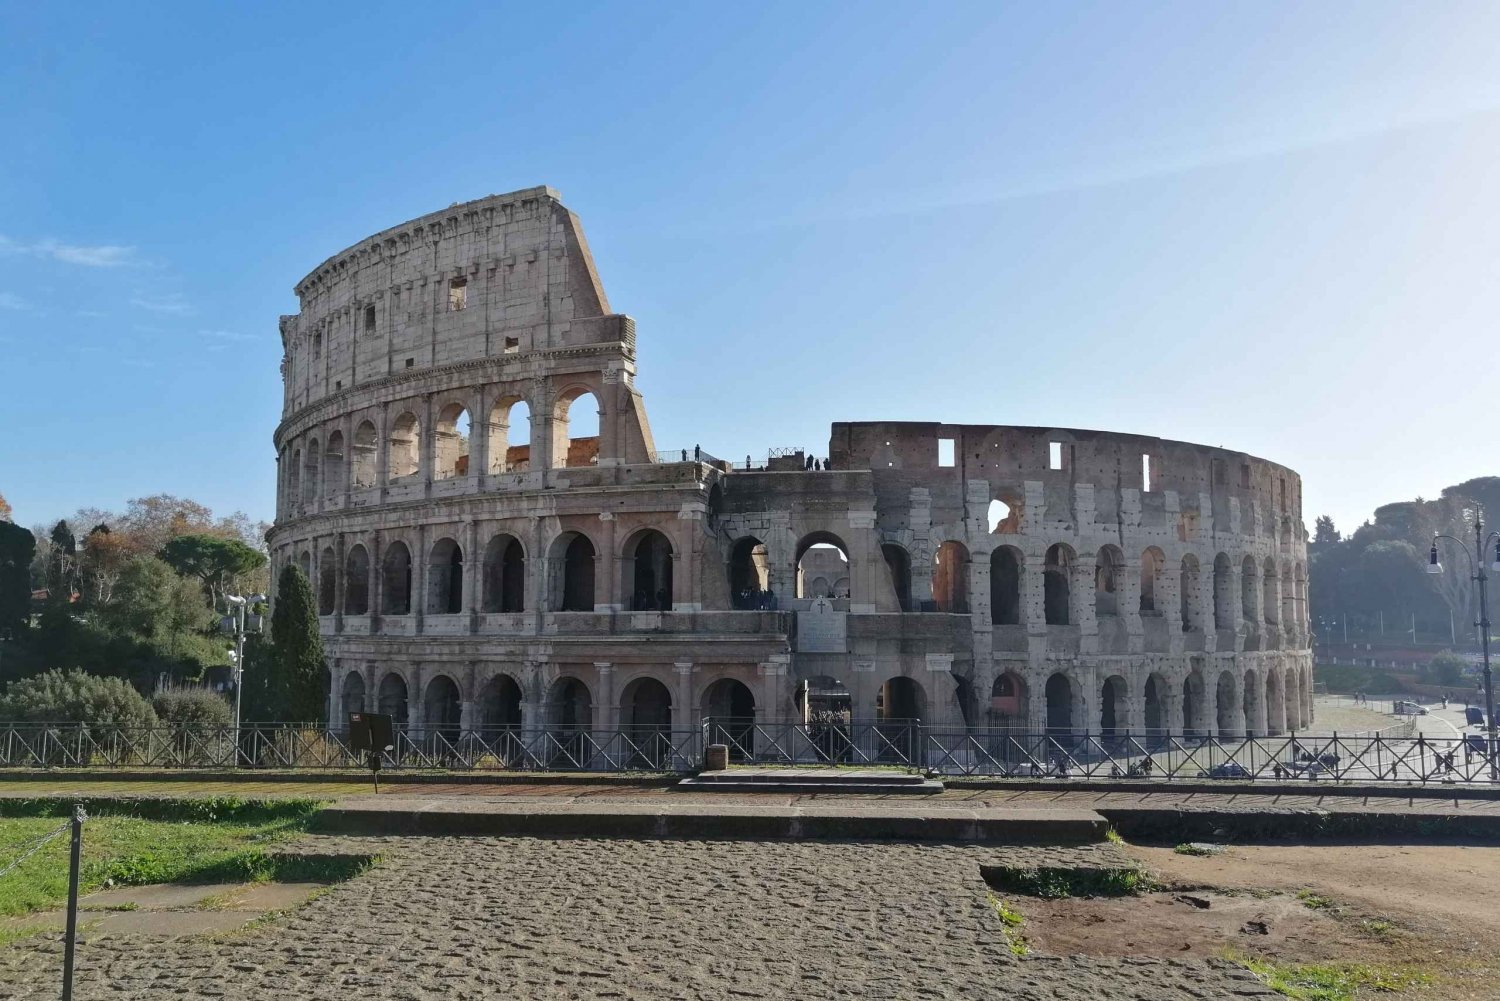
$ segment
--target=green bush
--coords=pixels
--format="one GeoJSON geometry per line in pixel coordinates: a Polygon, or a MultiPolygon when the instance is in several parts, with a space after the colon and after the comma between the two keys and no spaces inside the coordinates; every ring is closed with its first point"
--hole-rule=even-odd
{"type": "Polygon", "coordinates": [[[212,690],[201,688],[176,688],[163,690],[155,695],[152,703],[156,714],[162,722],[173,724],[205,724],[228,725],[232,722],[232,710],[225,698],[212,690]]]}
{"type": "Polygon", "coordinates": [[[97,725],[151,726],[157,722],[157,716],[150,703],[123,679],[90,675],[76,670],[66,672],[54,670],[33,677],[12,682],[0,700],[0,721],[82,723],[97,725]]]}

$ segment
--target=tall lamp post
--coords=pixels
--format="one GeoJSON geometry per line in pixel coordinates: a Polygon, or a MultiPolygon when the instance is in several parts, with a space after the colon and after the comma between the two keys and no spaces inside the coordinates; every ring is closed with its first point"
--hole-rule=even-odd
{"type": "Polygon", "coordinates": [[[1470,562],[1471,577],[1478,585],[1479,620],[1477,624],[1481,635],[1487,735],[1486,744],[1486,756],[1489,762],[1491,782],[1500,781],[1500,762],[1497,757],[1495,706],[1489,643],[1490,622],[1487,605],[1487,575],[1485,564],[1485,550],[1493,544],[1494,558],[1488,569],[1500,573],[1500,532],[1491,532],[1487,537],[1484,533],[1482,519],[1476,518],[1474,527],[1475,539],[1475,554],[1471,557],[1464,542],[1450,535],[1435,534],[1427,570],[1428,574],[1440,574],[1444,572],[1439,558],[1437,540],[1446,540],[1456,544],[1470,562]]]}
{"type": "MultiPolygon", "coordinates": [[[[247,615],[254,606],[262,604],[267,600],[265,595],[253,594],[248,596],[226,595],[226,600],[231,610],[225,621],[226,631],[233,634],[235,642],[235,656],[233,679],[235,693],[234,702],[234,723],[235,747],[239,747],[239,734],[241,723],[243,663],[245,638],[247,633],[247,615]]],[[[257,632],[263,631],[263,621],[257,621],[254,625],[257,632]]],[[[256,620],[263,620],[262,616],[256,614],[256,620]]]]}

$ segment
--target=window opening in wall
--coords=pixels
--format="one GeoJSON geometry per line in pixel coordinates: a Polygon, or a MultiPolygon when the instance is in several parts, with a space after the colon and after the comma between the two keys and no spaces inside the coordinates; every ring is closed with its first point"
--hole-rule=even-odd
{"type": "Polygon", "coordinates": [[[1247,489],[1250,487],[1250,468],[1249,464],[1242,464],[1240,470],[1240,487],[1247,489]]]}
{"type": "Polygon", "coordinates": [[[597,465],[599,460],[600,432],[600,404],[592,393],[580,389],[564,397],[559,403],[554,424],[554,465],[558,467],[584,467],[597,465]]]}
{"type": "Polygon", "coordinates": [[[1049,470],[1061,470],[1063,467],[1063,444],[1060,442],[1049,442],[1049,470]]]}
{"type": "Polygon", "coordinates": [[[336,391],[341,390],[342,388],[342,381],[338,380],[335,384],[336,391]]]}
{"type": "Polygon", "coordinates": [[[1142,488],[1143,492],[1151,492],[1152,488],[1152,479],[1151,458],[1149,454],[1143,453],[1141,457],[1142,467],[1142,488]]]}
{"type": "Polygon", "coordinates": [[[811,543],[802,548],[796,564],[796,598],[818,598],[845,599],[850,598],[850,567],[847,553],[842,544],[831,536],[821,533],[813,535],[811,543]]]}
{"type": "Polygon", "coordinates": [[[938,466],[944,468],[951,468],[955,466],[955,439],[943,438],[938,440],[938,466]]]}
{"type": "Polygon", "coordinates": [[[405,367],[410,368],[414,367],[414,358],[406,358],[405,361],[405,367]]]}
{"type": "Polygon", "coordinates": [[[376,307],[372,304],[365,306],[364,317],[364,327],[367,332],[374,331],[376,324],[376,307]]]}
{"type": "Polygon", "coordinates": [[[506,337],[504,340],[504,353],[509,354],[517,353],[519,350],[519,337],[506,337]]]}
{"type": "Polygon", "coordinates": [[[448,303],[450,311],[459,311],[466,308],[467,294],[467,279],[463,278],[450,279],[448,290],[448,303]]]}
{"type": "Polygon", "coordinates": [[[313,345],[313,359],[317,360],[321,358],[323,341],[321,333],[314,334],[313,345]]]}
{"type": "Polygon", "coordinates": [[[988,531],[992,534],[998,531],[1000,525],[1011,516],[1011,507],[999,499],[990,500],[987,512],[988,531]]]}
{"type": "Polygon", "coordinates": [[[1279,493],[1280,505],[1283,510],[1285,510],[1287,505],[1286,490],[1286,483],[1284,477],[1279,480],[1279,493]]]}
{"type": "Polygon", "coordinates": [[[1215,485],[1223,486],[1227,486],[1228,481],[1227,474],[1227,467],[1225,461],[1221,459],[1214,459],[1212,464],[1213,466],[1213,480],[1215,485]]]}
{"type": "Polygon", "coordinates": [[[490,413],[488,430],[489,442],[489,473],[519,472],[529,470],[531,432],[529,409],[525,402],[516,398],[502,398],[495,403],[490,413]]]}
{"type": "Polygon", "coordinates": [[[434,445],[436,451],[433,474],[435,479],[444,479],[468,475],[470,458],[470,416],[461,404],[454,403],[447,406],[440,412],[437,424],[434,445]]]}

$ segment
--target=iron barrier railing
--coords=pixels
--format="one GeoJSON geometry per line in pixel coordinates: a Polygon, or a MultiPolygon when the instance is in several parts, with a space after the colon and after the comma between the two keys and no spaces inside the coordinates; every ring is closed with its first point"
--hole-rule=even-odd
{"type": "MultiPolygon", "coordinates": [[[[731,763],[776,766],[893,766],[944,775],[1016,778],[1300,780],[1403,784],[1496,782],[1500,760],[1480,733],[1437,738],[1420,734],[1322,735],[1300,733],[1263,737],[1220,737],[1178,732],[1099,734],[931,726],[916,720],[848,720],[780,721],[716,717],[694,726],[500,728],[468,730],[445,726],[400,728],[382,761],[387,768],[480,771],[637,771],[679,773],[700,768],[707,744],[727,745],[731,763]]],[[[28,724],[0,724],[0,768],[347,769],[364,767],[364,758],[349,747],[347,731],[306,725],[250,724],[241,727],[193,725],[147,727],[28,724]]]]}

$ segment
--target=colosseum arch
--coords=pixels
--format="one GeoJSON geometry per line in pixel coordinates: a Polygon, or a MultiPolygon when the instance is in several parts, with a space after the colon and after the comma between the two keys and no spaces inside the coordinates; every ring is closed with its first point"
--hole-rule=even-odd
{"type": "MultiPolygon", "coordinates": [[[[813,598],[825,596],[811,590],[812,580],[806,578],[807,567],[805,561],[811,551],[821,553],[820,558],[832,563],[834,550],[848,580],[852,582],[854,577],[849,548],[838,535],[825,531],[816,531],[804,536],[797,544],[794,551],[794,571],[797,598],[813,598]]],[[[829,577],[827,581],[828,590],[834,592],[836,597],[842,597],[838,587],[838,578],[829,577]]],[[[851,589],[850,597],[857,599],[862,596],[854,596],[851,589]]]]}
{"type": "Polygon", "coordinates": [[[420,470],[421,429],[419,420],[414,413],[407,411],[398,415],[393,422],[387,440],[387,463],[388,477],[391,481],[417,475],[420,470]]]}
{"type": "Polygon", "coordinates": [[[670,611],[673,606],[673,566],[675,557],[672,544],[663,533],[654,529],[642,529],[629,536],[621,550],[621,595],[625,599],[627,611],[670,611]]]}
{"type": "Polygon", "coordinates": [[[555,468],[593,466],[599,463],[602,438],[600,432],[604,413],[593,387],[575,384],[560,391],[554,409],[554,449],[553,464],[555,468]]]}
{"type": "Polygon", "coordinates": [[[489,613],[511,613],[524,611],[525,597],[526,562],[524,548],[518,539],[506,532],[494,536],[486,546],[483,569],[481,605],[483,611],[489,613]]]}
{"type": "Polygon", "coordinates": [[[896,543],[887,542],[881,544],[881,551],[898,607],[903,612],[913,611],[911,580],[911,562],[910,555],[904,547],[896,543]]]}
{"type": "Polygon", "coordinates": [[[1048,734],[1063,734],[1082,730],[1086,712],[1086,703],[1080,686],[1067,672],[1055,671],[1047,678],[1044,690],[1046,716],[1045,723],[1048,734]]]}
{"type": "Polygon", "coordinates": [[[426,610],[428,614],[455,614],[463,611],[464,559],[462,549],[454,539],[446,537],[436,541],[430,551],[428,567],[429,592],[426,610]]]}
{"type": "Polygon", "coordinates": [[[412,587],[413,581],[411,553],[404,542],[396,540],[387,545],[382,564],[383,592],[381,599],[381,610],[385,615],[403,616],[412,612],[412,587]]]}
{"type": "Polygon", "coordinates": [[[1266,731],[1268,735],[1276,736],[1285,732],[1287,720],[1283,686],[1280,671],[1273,666],[1266,671],[1265,684],[1265,698],[1267,709],[1266,731]]]}
{"type": "Polygon", "coordinates": [[[291,459],[288,471],[288,498],[292,506],[300,505],[302,501],[303,459],[302,449],[298,448],[291,451],[291,459]]]}
{"type": "Polygon", "coordinates": [[[1120,614],[1119,592],[1124,570],[1123,554],[1115,545],[1105,545],[1098,550],[1095,569],[1095,613],[1098,618],[1114,617],[1120,614]]]}
{"type": "Polygon", "coordinates": [[[321,470],[321,452],[318,440],[311,437],[307,442],[303,476],[303,490],[302,499],[304,504],[310,506],[314,505],[320,496],[321,470]]]}
{"type": "Polygon", "coordinates": [[[596,549],[591,539],[579,531],[566,531],[554,539],[549,550],[549,564],[552,569],[549,608],[560,611],[593,611],[595,606],[595,585],[596,549]]]}
{"type": "Polygon", "coordinates": [[[324,451],[323,474],[323,489],[327,497],[341,497],[347,488],[345,442],[342,432],[335,430],[329,434],[324,451]]]}
{"type": "Polygon", "coordinates": [[[1216,723],[1219,737],[1237,736],[1241,728],[1237,719],[1237,710],[1241,708],[1237,680],[1230,669],[1222,669],[1218,673],[1215,684],[1216,723]]]}
{"type": "Polygon", "coordinates": [[[1021,625],[1021,577],[1023,557],[1019,550],[1011,546],[999,546],[990,553],[990,609],[992,625],[1021,625]]]}
{"type": "Polygon", "coordinates": [[[1280,626],[1290,635],[1295,635],[1299,627],[1297,585],[1293,564],[1288,563],[1281,566],[1280,589],[1280,603],[1281,609],[1280,626]]]}
{"type": "Polygon", "coordinates": [[[334,614],[336,605],[338,570],[336,555],[332,546],[324,548],[320,555],[318,567],[318,615],[325,616],[334,614]]]}
{"type": "Polygon", "coordinates": [[[1055,543],[1046,550],[1043,570],[1044,578],[1044,612],[1046,625],[1068,626],[1072,620],[1071,607],[1072,603],[1071,586],[1072,572],[1076,557],[1071,547],[1064,543],[1055,543]]]}
{"type": "Polygon", "coordinates": [[[433,455],[433,480],[449,479],[467,476],[470,471],[471,431],[471,419],[467,406],[460,402],[449,402],[440,409],[434,426],[433,455]]]}
{"type": "Polygon", "coordinates": [[[440,736],[451,745],[457,743],[461,732],[462,712],[462,700],[459,688],[455,681],[445,674],[435,674],[427,683],[423,703],[423,722],[426,733],[440,736]]]}
{"type": "Polygon", "coordinates": [[[1147,735],[1156,735],[1168,732],[1170,725],[1170,687],[1166,678],[1160,672],[1152,672],[1146,677],[1143,693],[1143,714],[1142,727],[1147,735]]]}
{"type": "Polygon", "coordinates": [[[545,703],[546,724],[550,730],[567,732],[586,732],[592,728],[593,710],[590,690],[584,682],[574,676],[563,676],[554,681],[547,691],[545,703]]]}
{"type": "Polygon", "coordinates": [[[521,396],[506,394],[495,401],[490,411],[487,427],[489,472],[493,474],[525,471],[530,468],[530,459],[532,448],[531,408],[521,396]]]}
{"type": "Polygon", "coordinates": [[[903,675],[888,678],[877,694],[876,717],[882,720],[918,720],[927,718],[927,697],[922,685],[914,679],[903,675]]]}
{"type": "Polygon", "coordinates": [[[1128,732],[1131,728],[1129,683],[1123,675],[1113,673],[1103,681],[1100,691],[1100,734],[1105,737],[1113,737],[1128,732]]]}
{"type": "Polygon", "coordinates": [[[620,714],[621,726],[637,744],[649,739],[655,733],[669,731],[673,725],[674,707],[670,689],[663,681],[648,675],[634,678],[623,687],[620,698],[620,714]]]}
{"type": "Polygon", "coordinates": [[[1024,677],[1018,671],[1008,670],[996,676],[992,684],[990,694],[989,718],[992,727],[1023,730],[1029,727],[1029,709],[1028,688],[1024,677]]]}
{"type": "Polygon", "coordinates": [[[1250,736],[1264,735],[1266,731],[1266,720],[1263,681],[1253,668],[1249,668],[1244,671],[1242,679],[1242,708],[1245,734],[1250,736]]]}
{"type": "Polygon", "coordinates": [[[968,579],[970,559],[968,549],[960,541],[948,540],[941,544],[934,555],[932,582],[933,595],[938,611],[957,614],[966,614],[970,612],[968,579]]]}
{"type": "Polygon", "coordinates": [[[1261,609],[1264,622],[1268,625],[1278,625],[1280,618],[1281,601],[1280,588],[1280,578],[1273,558],[1267,557],[1264,563],[1264,571],[1262,577],[1263,596],[1261,609]]]}
{"type": "Polygon", "coordinates": [[[314,578],[312,553],[307,550],[303,550],[298,559],[299,568],[304,576],[309,582],[310,586],[313,584],[314,578]]]}
{"type": "Polygon", "coordinates": [[[1214,725],[1209,713],[1207,685],[1203,670],[1195,657],[1195,666],[1191,669],[1182,682],[1181,694],[1183,714],[1183,729],[1185,735],[1205,737],[1211,734],[1214,725]]]}
{"type": "Polygon", "coordinates": [[[354,435],[350,465],[350,475],[351,485],[358,490],[374,487],[377,483],[377,432],[374,423],[365,419],[357,426],[354,435]]]}
{"type": "Polygon", "coordinates": [[[764,597],[770,589],[768,552],[764,542],[753,536],[746,536],[735,540],[730,552],[729,581],[731,600],[734,607],[740,609],[756,609],[765,603],[764,597]]]}
{"type": "Polygon", "coordinates": [[[1182,632],[1201,632],[1203,624],[1199,605],[1200,597],[1199,583],[1200,575],[1200,565],[1197,557],[1190,553],[1183,556],[1179,580],[1179,601],[1182,632]]]}
{"type": "Polygon", "coordinates": [[[478,700],[479,724],[481,733],[490,738],[503,731],[515,731],[521,729],[523,721],[523,695],[521,687],[513,676],[502,672],[491,677],[481,689],[478,700]]]}
{"type": "Polygon", "coordinates": [[[352,670],[346,673],[341,686],[340,695],[340,704],[344,714],[352,712],[365,712],[366,684],[361,672],[357,670],[352,670]]]}
{"type": "Polygon", "coordinates": [[[1241,617],[1247,628],[1253,630],[1259,621],[1258,599],[1260,590],[1259,583],[1259,572],[1254,556],[1246,555],[1241,562],[1241,617]]]}
{"type": "Polygon", "coordinates": [[[347,550],[345,558],[345,575],[344,614],[349,615],[361,616],[369,613],[370,560],[368,552],[362,544],[355,544],[347,550]]]}
{"type": "Polygon", "coordinates": [[[1158,547],[1152,546],[1144,550],[1141,557],[1140,588],[1138,603],[1138,611],[1144,615],[1162,614],[1158,603],[1166,561],[1164,553],[1158,547]]]}
{"type": "Polygon", "coordinates": [[[1218,632],[1234,631],[1234,610],[1232,606],[1232,567],[1230,559],[1227,554],[1220,552],[1215,557],[1213,583],[1214,617],[1214,628],[1218,632]]]}
{"type": "Polygon", "coordinates": [[[398,672],[389,672],[383,678],[378,689],[377,704],[378,713],[392,716],[394,725],[397,730],[403,730],[409,725],[409,710],[408,687],[405,679],[398,672]]]}

